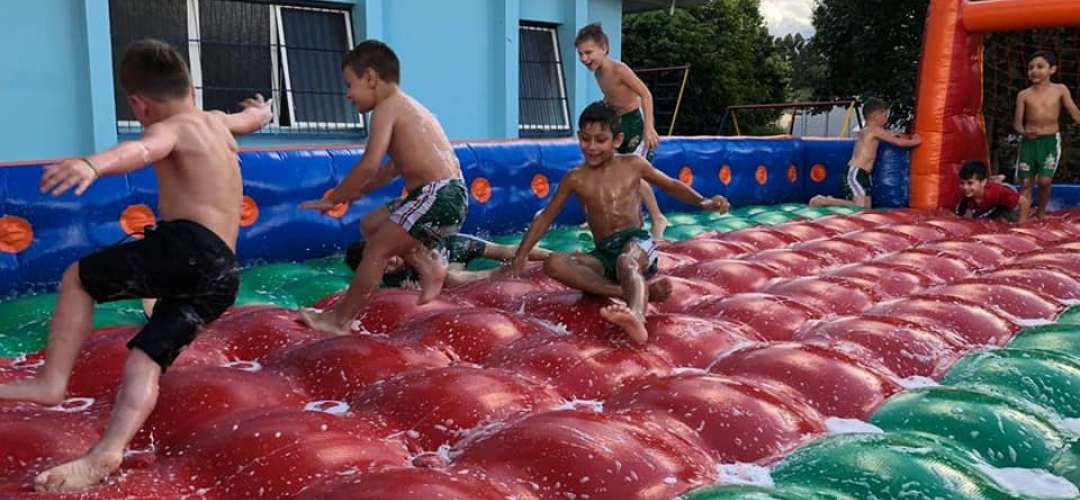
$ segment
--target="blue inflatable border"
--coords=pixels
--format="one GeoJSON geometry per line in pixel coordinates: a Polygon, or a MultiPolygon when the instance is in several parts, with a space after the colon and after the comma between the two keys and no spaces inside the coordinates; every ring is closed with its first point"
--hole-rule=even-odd
{"type": "MultiPolygon", "coordinates": [[[[359,221],[366,212],[402,194],[400,180],[351,205],[343,217],[335,218],[297,207],[302,200],[318,198],[338,183],[360,157],[361,148],[302,149],[247,151],[240,154],[245,194],[255,200],[259,213],[256,223],[240,230],[238,254],[243,264],[315,258],[337,252],[357,238],[359,221]]],[[[102,178],[80,198],[69,194],[54,199],[37,191],[43,164],[0,167],[0,216],[17,216],[27,220],[35,233],[31,245],[17,254],[0,253],[0,295],[50,290],[68,265],[84,255],[127,239],[118,221],[125,207],[143,203],[156,211],[156,182],[151,169],[143,169],[126,175],[102,178]]],[[[838,196],[853,142],[849,139],[666,137],[654,158],[655,165],[670,176],[688,178],[694,188],[706,195],[723,194],[736,206],[804,202],[817,193],[838,196]],[[722,170],[731,173],[726,184],[720,179],[722,170]]],[[[522,230],[550,198],[563,174],[583,159],[575,140],[460,143],[455,146],[468,184],[484,176],[491,186],[490,199],[482,203],[471,196],[469,216],[463,230],[470,233],[495,234],[522,230]],[[542,198],[532,191],[533,178],[543,174],[551,187],[542,198]]],[[[908,157],[904,151],[884,147],[874,177],[880,187],[874,198],[881,205],[906,206],[908,157]]],[[[563,225],[583,222],[582,209],[573,201],[557,221],[563,225]]],[[[659,200],[664,210],[685,211],[690,208],[660,193],[659,200]]]]}

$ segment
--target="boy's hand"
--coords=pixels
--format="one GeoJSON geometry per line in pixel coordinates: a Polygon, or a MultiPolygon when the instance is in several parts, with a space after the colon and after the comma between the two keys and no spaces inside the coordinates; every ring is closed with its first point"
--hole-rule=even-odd
{"type": "Polygon", "coordinates": [[[517,277],[521,275],[524,271],[526,267],[527,259],[525,258],[519,258],[515,257],[509,264],[506,271],[506,275],[510,277],[517,277]]]}
{"type": "Polygon", "coordinates": [[[660,140],[658,134],[654,128],[649,128],[645,130],[644,138],[646,147],[646,150],[651,151],[655,150],[658,145],[660,140]]]}
{"type": "Polygon", "coordinates": [[[58,196],[74,187],[76,196],[80,196],[98,178],[98,173],[88,160],[80,158],[65,160],[59,163],[48,165],[44,169],[39,190],[43,193],[50,191],[53,196],[58,196]]]}
{"type": "Polygon", "coordinates": [[[1028,139],[1033,139],[1037,137],[1037,133],[1036,132],[1029,128],[1025,127],[1023,132],[1023,136],[1028,139]]]}
{"type": "Polygon", "coordinates": [[[300,208],[317,210],[323,212],[325,212],[333,209],[340,204],[334,203],[327,199],[319,199],[313,200],[306,201],[300,204],[300,208]]]}
{"type": "Polygon", "coordinates": [[[917,133],[913,133],[910,137],[912,141],[916,143],[916,144],[920,144],[922,142],[921,138],[917,133]]]}
{"type": "Polygon", "coordinates": [[[730,205],[728,201],[724,196],[718,195],[700,202],[700,207],[705,210],[716,211],[720,213],[725,213],[730,209],[730,205]]]}
{"type": "Polygon", "coordinates": [[[246,110],[250,108],[255,108],[261,110],[265,110],[269,111],[273,99],[268,100],[264,100],[263,96],[257,93],[253,98],[248,98],[241,102],[239,105],[246,110]]]}

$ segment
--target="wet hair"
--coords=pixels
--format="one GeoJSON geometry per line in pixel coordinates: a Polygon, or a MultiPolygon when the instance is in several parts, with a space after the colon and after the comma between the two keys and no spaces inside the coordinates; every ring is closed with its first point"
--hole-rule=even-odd
{"type": "Polygon", "coordinates": [[[984,180],[988,178],[988,168],[986,164],[978,160],[971,160],[964,163],[961,167],[958,174],[960,180],[984,180]]]}
{"type": "Polygon", "coordinates": [[[173,46],[159,40],[145,39],[134,42],[126,48],[119,67],[119,83],[129,95],[139,94],[159,100],[182,98],[191,94],[191,81],[187,66],[180,54],[173,46]]]}
{"type": "Polygon", "coordinates": [[[580,29],[577,34],[575,40],[575,47],[586,41],[590,41],[605,49],[609,46],[609,41],[607,36],[603,31],[600,23],[592,23],[580,29]]]}
{"type": "Polygon", "coordinates": [[[365,247],[365,240],[361,240],[354,243],[347,248],[345,255],[345,263],[351,270],[355,271],[362,259],[365,247]]]}
{"type": "Polygon", "coordinates": [[[398,57],[388,45],[378,40],[365,40],[352,49],[342,60],[342,69],[350,67],[357,77],[363,76],[366,69],[373,69],[380,79],[397,85],[400,81],[400,65],[398,57]]]}
{"type": "Polygon", "coordinates": [[[872,114],[879,112],[888,112],[890,107],[888,103],[881,99],[872,97],[867,99],[863,105],[863,112],[864,116],[869,116],[872,114]]]}
{"type": "Polygon", "coordinates": [[[593,123],[599,123],[608,127],[614,136],[622,132],[621,129],[619,115],[615,109],[603,101],[595,101],[585,108],[579,117],[578,124],[579,129],[583,129],[587,125],[593,123]]]}
{"type": "Polygon", "coordinates": [[[1028,62],[1030,62],[1037,58],[1042,58],[1048,62],[1049,66],[1054,67],[1058,65],[1058,59],[1055,53],[1045,50],[1041,50],[1036,52],[1029,58],[1028,62]]]}

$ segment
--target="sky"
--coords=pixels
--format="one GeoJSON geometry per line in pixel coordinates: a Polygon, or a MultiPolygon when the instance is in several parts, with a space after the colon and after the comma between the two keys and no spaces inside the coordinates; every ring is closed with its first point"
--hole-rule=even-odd
{"type": "Polygon", "coordinates": [[[761,11],[767,23],[770,33],[775,36],[783,36],[790,33],[800,33],[805,37],[811,36],[813,32],[812,21],[812,11],[816,0],[761,0],[761,11]]]}

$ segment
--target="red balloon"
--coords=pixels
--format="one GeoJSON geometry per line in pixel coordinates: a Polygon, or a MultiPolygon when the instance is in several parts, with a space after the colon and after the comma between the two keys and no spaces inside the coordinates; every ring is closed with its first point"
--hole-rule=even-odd
{"type": "Polygon", "coordinates": [[[674,276],[666,276],[672,287],[672,292],[669,298],[665,301],[651,304],[658,311],[664,313],[682,313],[701,301],[714,297],[728,295],[727,290],[723,288],[705,281],[674,276]]]}
{"type": "Polygon", "coordinates": [[[854,264],[834,268],[828,271],[828,275],[862,279],[875,283],[877,292],[884,298],[894,298],[910,295],[941,281],[941,280],[918,269],[910,266],[875,261],[871,262],[854,264]]]}
{"type": "Polygon", "coordinates": [[[745,259],[762,264],[773,270],[780,276],[803,276],[817,274],[832,263],[829,259],[818,254],[805,250],[785,248],[761,251],[748,256],[745,259]]]}
{"type": "Polygon", "coordinates": [[[542,337],[551,337],[555,335],[549,328],[537,322],[498,309],[471,308],[462,310],[442,312],[405,325],[392,333],[391,337],[406,343],[435,348],[449,354],[454,358],[469,362],[482,362],[496,350],[523,338],[542,337]]]}
{"type": "Polygon", "coordinates": [[[599,313],[602,308],[614,303],[611,299],[584,294],[579,291],[570,291],[566,292],[544,293],[526,296],[520,312],[546,322],[551,327],[558,331],[601,338],[624,338],[625,335],[620,328],[604,319],[599,313]]]}
{"type": "Polygon", "coordinates": [[[1034,267],[1052,269],[1062,272],[1071,276],[1071,277],[1080,279],[1080,251],[1042,251],[1018,257],[1013,261],[1013,266],[1034,267]]]}
{"type": "Polygon", "coordinates": [[[711,319],[682,315],[650,315],[646,327],[649,333],[649,342],[645,349],[668,361],[672,366],[685,367],[705,368],[720,355],[746,344],[763,340],[756,331],[742,323],[719,318],[711,319]]]}
{"type": "Polygon", "coordinates": [[[266,306],[242,307],[237,311],[210,324],[201,335],[208,341],[223,344],[224,352],[230,359],[248,361],[261,361],[273,351],[322,337],[321,335],[300,323],[297,311],[282,308],[266,306]]]}
{"type": "Polygon", "coordinates": [[[723,233],[720,237],[723,241],[741,243],[748,245],[755,250],[763,250],[783,247],[798,241],[795,237],[772,229],[761,227],[752,227],[723,233]]]}
{"type": "Polygon", "coordinates": [[[699,237],[679,242],[664,242],[658,245],[658,249],[668,253],[688,256],[696,260],[706,260],[732,258],[745,254],[753,250],[752,246],[742,243],[709,238],[703,238],[699,237]]]}
{"type": "Polygon", "coordinates": [[[672,253],[661,251],[657,251],[658,259],[658,269],[660,273],[666,273],[674,269],[696,262],[696,259],[686,255],[672,253]]]}
{"type": "Polygon", "coordinates": [[[451,297],[463,299],[464,302],[471,303],[481,307],[490,307],[512,311],[518,309],[526,296],[539,292],[560,290],[566,287],[552,286],[542,281],[532,280],[521,278],[501,278],[476,281],[451,290],[446,295],[451,297]]]}
{"type": "Polygon", "coordinates": [[[1005,345],[1021,327],[1000,314],[981,304],[949,296],[925,294],[918,297],[902,299],[877,305],[865,311],[871,314],[891,316],[929,326],[947,329],[956,333],[970,343],[978,345],[1005,345]]]}
{"type": "Polygon", "coordinates": [[[1009,256],[999,247],[982,244],[971,241],[942,241],[921,245],[917,248],[922,251],[947,255],[953,258],[960,258],[975,266],[978,271],[985,271],[995,269],[1003,265],[1009,260],[1009,256]]]}
{"type": "Polygon", "coordinates": [[[453,474],[481,469],[487,478],[515,487],[519,498],[598,498],[627,499],[672,498],[696,485],[711,483],[716,464],[703,450],[662,429],[646,428],[627,419],[579,410],[570,410],[537,414],[506,427],[467,446],[453,464],[453,474]]]}
{"type": "Polygon", "coordinates": [[[900,377],[922,376],[937,377],[941,375],[970,348],[971,344],[955,333],[947,330],[930,328],[917,323],[886,316],[863,315],[819,322],[808,326],[794,335],[797,341],[819,341],[824,343],[849,342],[862,346],[866,352],[873,353],[875,359],[900,377]]]}
{"type": "Polygon", "coordinates": [[[867,260],[879,251],[869,244],[847,239],[830,239],[828,240],[818,240],[799,245],[794,248],[828,259],[831,264],[838,265],[867,260]]]}
{"type": "Polygon", "coordinates": [[[745,348],[722,357],[710,368],[710,372],[727,375],[736,375],[756,380],[769,380],[789,386],[802,394],[811,405],[824,415],[846,418],[866,419],[876,407],[891,395],[901,390],[893,375],[883,368],[874,368],[852,356],[835,348],[812,344],[782,343],[772,343],[745,348]]]}
{"type": "Polygon", "coordinates": [[[972,240],[993,245],[1000,247],[1013,254],[1021,254],[1040,249],[1044,246],[1037,239],[1028,235],[1024,235],[1016,233],[991,233],[987,234],[980,234],[972,236],[972,240]]]}
{"type": "Polygon", "coordinates": [[[833,230],[838,234],[843,234],[870,228],[876,226],[877,224],[865,220],[852,217],[848,215],[837,214],[814,219],[813,223],[833,230]]]}
{"type": "Polygon", "coordinates": [[[812,221],[794,221],[772,226],[772,229],[788,235],[798,241],[803,242],[834,236],[842,232],[834,228],[816,223],[812,221]]]}
{"type": "Polygon", "coordinates": [[[408,452],[402,442],[372,434],[370,425],[353,418],[303,410],[282,410],[220,425],[192,441],[184,456],[185,462],[179,477],[186,477],[194,486],[211,488],[222,498],[280,498],[296,495],[308,484],[330,473],[353,472],[361,473],[388,466],[405,466],[408,462],[408,452]]]}
{"type": "Polygon", "coordinates": [[[391,343],[388,339],[377,338],[369,335],[351,335],[331,338],[309,343],[278,353],[267,360],[267,367],[295,379],[314,400],[343,400],[350,394],[384,378],[408,371],[447,366],[451,361],[446,355],[433,349],[420,348],[391,343]]]}
{"type": "Polygon", "coordinates": [[[947,233],[936,227],[924,224],[898,224],[889,226],[884,230],[889,232],[903,235],[917,242],[922,243],[937,241],[941,240],[946,237],[947,233]]]}
{"type": "Polygon", "coordinates": [[[750,292],[760,289],[770,280],[778,276],[777,272],[767,266],[753,262],[738,260],[713,260],[711,261],[704,261],[682,267],[672,272],[673,275],[687,278],[701,280],[724,288],[730,293],[750,292]]]}
{"type": "Polygon", "coordinates": [[[504,500],[510,496],[510,490],[473,473],[459,474],[424,468],[396,468],[396,467],[358,475],[330,475],[304,489],[299,496],[305,498],[324,500],[403,500],[436,499],[504,500]]]}
{"type": "Polygon", "coordinates": [[[937,219],[925,221],[924,225],[930,226],[944,231],[949,238],[965,238],[975,234],[985,233],[994,230],[994,227],[983,220],[979,220],[962,218],[950,218],[948,219],[937,219]]]}
{"type": "MultiPolygon", "coordinates": [[[[418,291],[409,289],[392,288],[377,290],[366,308],[357,318],[362,328],[371,333],[381,334],[389,332],[399,327],[407,321],[421,316],[443,311],[460,309],[464,304],[453,301],[444,295],[423,305],[417,305],[418,291]]],[[[325,309],[333,306],[343,298],[345,292],[339,292],[318,302],[314,307],[325,309]]]]}
{"type": "Polygon", "coordinates": [[[939,255],[931,251],[924,251],[915,249],[885,256],[879,259],[880,262],[909,266],[926,272],[945,282],[952,282],[972,276],[975,270],[974,266],[964,260],[943,255],[939,255]]]}
{"type": "Polygon", "coordinates": [[[385,380],[349,398],[350,405],[364,415],[385,420],[390,429],[403,433],[402,439],[422,450],[435,451],[442,445],[452,446],[482,425],[516,419],[535,411],[552,409],[565,401],[553,390],[535,381],[508,371],[459,366],[410,373],[385,380]]]}
{"type": "Polygon", "coordinates": [[[801,303],[827,313],[843,315],[857,314],[882,298],[875,289],[875,282],[858,278],[831,276],[797,278],[779,282],[764,289],[767,293],[791,298],[801,303]]]}
{"type": "Polygon", "coordinates": [[[671,421],[679,422],[695,432],[707,450],[721,463],[767,461],[787,453],[814,435],[825,433],[824,417],[786,387],[741,378],[702,374],[684,374],[649,381],[623,390],[611,397],[605,404],[605,411],[615,415],[624,415],[653,420],[662,428],[675,428],[671,421]]]}
{"type": "Polygon", "coordinates": [[[789,340],[795,331],[802,327],[806,322],[824,316],[821,311],[790,298],[764,293],[746,293],[734,295],[726,298],[705,301],[691,309],[688,313],[707,318],[719,318],[738,321],[748,325],[764,338],[770,340],[789,340]]]}
{"type": "Polygon", "coordinates": [[[859,244],[870,249],[874,255],[880,255],[885,253],[901,251],[909,249],[916,245],[918,240],[910,235],[899,232],[893,231],[888,227],[884,227],[847,234],[837,240],[859,244]]]}
{"type": "Polygon", "coordinates": [[[84,455],[97,440],[103,429],[111,405],[104,402],[80,400],[68,400],[65,406],[66,410],[48,409],[29,403],[17,403],[5,402],[0,408],[0,448],[3,452],[0,461],[0,477],[12,482],[4,487],[16,491],[32,491],[34,477],[40,472],[84,455]]]}
{"type": "Polygon", "coordinates": [[[969,282],[934,288],[926,291],[930,294],[951,296],[994,307],[1002,312],[1023,320],[1054,320],[1060,312],[1065,309],[1065,305],[1050,296],[1025,288],[1001,284],[993,285],[969,282]]]}
{"type": "Polygon", "coordinates": [[[664,358],[642,349],[615,346],[609,341],[583,336],[570,336],[565,338],[532,340],[516,343],[494,354],[488,362],[488,366],[508,369],[550,383],[560,394],[569,399],[603,399],[623,385],[651,376],[661,376],[670,374],[672,367],[664,358]]]}
{"type": "Polygon", "coordinates": [[[1060,301],[1071,301],[1080,300],[1080,281],[1071,277],[1067,274],[1051,269],[1027,268],[1006,268],[976,277],[966,281],[984,283],[993,285],[1002,284],[1019,286],[1049,295],[1060,301]]]}

